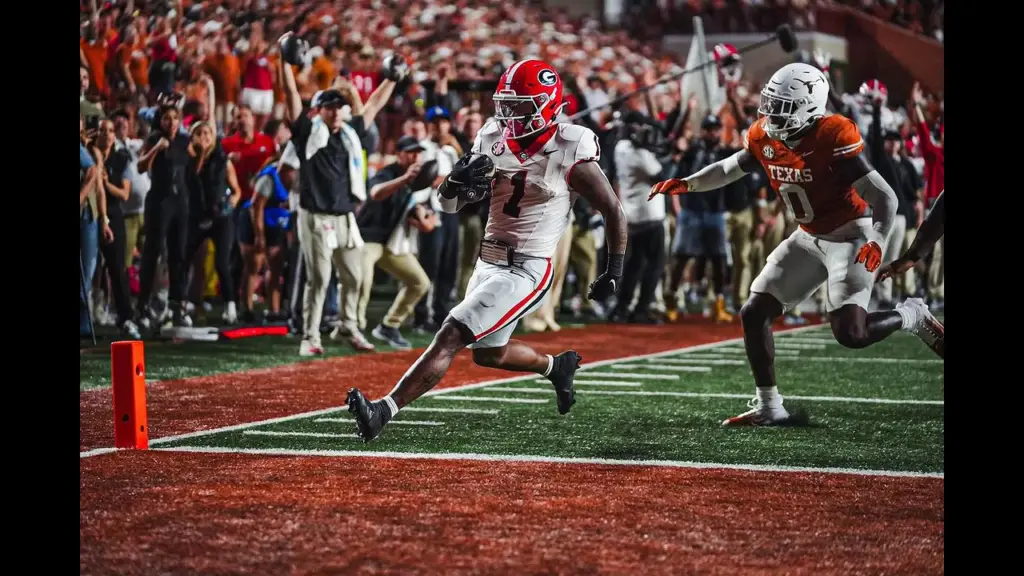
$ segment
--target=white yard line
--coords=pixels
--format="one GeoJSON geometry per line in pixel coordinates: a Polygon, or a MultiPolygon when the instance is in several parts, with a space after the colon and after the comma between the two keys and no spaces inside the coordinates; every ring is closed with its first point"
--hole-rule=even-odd
{"type": "MultiPolygon", "coordinates": [[[[443,426],[445,422],[433,421],[404,420],[393,420],[388,423],[395,425],[424,426],[443,426]]],[[[354,418],[317,418],[312,421],[317,422],[353,423],[354,423],[354,418]]]]}
{"type": "Polygon", "coordinates": [[[697,462],[665,460],[636,460],[557,457],[522,455],[504,455],[465,453],[441,453],[333,450],[257,449],[192,446],[162,448],[158,450],[172,452],[246,454],[275,456],[328,457],[351,458],[356,457],[433,460],[481,461],[490,462],[572,464],[619,466],[637,466],[700,469],[719,469],[761,472],[840,474],[845,475],[944,479],[944,472],[925,472],[859,469],[855,468],[806,467],[771,465],[697,462]]]}
{"type": "Polygon", "coordinates": [[[656,359],[657,364],[650,360],[643,364],[631,364],[628,366],[637,367],[643,366],[643,369],[658,370],[685,370],[688,366],[693,365],[722,366],[742,366],[747,365],[747,361],[738,359],[713,359],[691,358],[656,359]]]}
{"type": "MultiPolygon", "coordinates": [[[[628,396],[656,396],[671,397],[752,399],[752,393],[710,393],[688,392],[652,391],[593,390],[587,389],[585,390],[577,390],[577,394],[628,396]]],[[[927,405],[944,406],[944,400],[903,400],[880,398],[784,395],[785,400],[882,404],[917,405],[927,405]]],[[[496,387],[487,389],[488,392],[540,393],[546,394],[551,393],[552,389],[544,388],[496,387]]]]}
{"type": "MultiPolygon", "coordinates": [[[[577,377],[574,381],[574,386],[587,385],[602,386],[625,387],[640,387],[642,384],[638,382],[607,380],[582,380],[577,377]]],[[[546,380],[535,380],[534,383],[550,384],[550,382],[546,380]]]]}
{"type": "Polygon", "coordinates": [[[495,409],[477,409],[455,408],[406,406],[401,412],[426,412],[449,413],[480,414],[491,415],[495,415],[499,413],[499,410],[495,409]]]}
{"type": "MultiPolygon", "coordinates": [[[[538,404],[547,403],[548,399],[528,399],[520,398],[498,397],[488,397],[486,396],[478,397],[446,395],[439,398],[440,399],[455,401],[497,402],[510,403],[519,403],[538,404]]],[[[546,392],[553,393],[554,389],[545,389],[546,392]]]]}
{"type": "Polygon", "coordinates": [[[826,346],[825,344],[806,344],[794,343],[790,344],[783,340],[779,340],[775,342],[775,348],[785,350],[825,350],[826,346]]]}
{"type": "Polygon", "coordinates": [[[248,435],[280,437],[297,437],[320,438],[358,438],[358,435],[354,433],[349,434],[329,433],[297,432],[285,432],[254,430],[247,430],[242,433],[248,435]]]}
{"type": "MultiPolygon", "coordinates": [[[[227,426],[151,439],[149,445],[156,445],[226,432],[248,429],[266,425],[329,414],[347,408],[345,405],[294,414],[286,416],[227,426]]],[[[696,352],[706,350],[716,350],[731,345],[742,344],[742,337],[659,352],[610,359],[584,364],[587,369],[630,361],[673,356],[686,352],[696,352]]],[[[532,380],[537,376],[533,374],[486,381],[430,391],[423,396],[429,397],[488,387],[493,385],[532,380]]],[[[780,334],[789,334],[807,332],[822,329],[819,325],[785,328],[776,332],[780,334]]],[[[80,458],[90,457],[118,451],[112,448],[98,448],[80,452],[80,458]]],[[[274,369],[260,369],[269,373],[274,369]]]]}
{"type": "MultiPolygon", "coordinates": [[[[679,375],[671,375],[651,374],[628,372],[584,372],[582,370],[576,374],[583,376],[588,376],[607,378],[631,378],[645,380],[679,380],[679,375]]],[[[631,368],[637,368],[637,366],[631,366],[631,368]]],[[[615,369],[615,365],[611,368],[615,369]]]]}

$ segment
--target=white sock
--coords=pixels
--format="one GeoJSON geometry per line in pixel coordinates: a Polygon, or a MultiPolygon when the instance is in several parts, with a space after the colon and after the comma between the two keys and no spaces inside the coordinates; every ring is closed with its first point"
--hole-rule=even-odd
{"type": "Polygon", "coordinates": [[[388,409],[390,413],[390,418],[394,418],[396,414],[400,411],[396,403],[393,399],[390,394],[383,398],[383,400],[388,409]]]}
{"type": "Polygon", "coordinates": [[[901,316],[902,320],[902,330],[909,331],[913,329],[916,324],[917,318],[916,310],[913,310],[911,307],[903,305],[895,309],[901,316]]]}
{"type": "Polygon", "coordinates": [[[758,387],[756,390],[757,392],[757,397],[763,407],[764,407],[771,412],[774,412],[782,409],[782,398],[778,391],[777,386],[767,388],[758,387]]]}
{"type": "Polygon", "coordinates": [[[237,313],[236,307],[236,303],[233,301],[227,303],[227,313],[230,315],[236,315],[237,313]]]}
{"type": "Polygon", "coordinates": [[[543,373],[544,376],[548,376],[551,372],[553,368],[553,356],[551,355],[545,355],[547,356],[548,364],[546,369],[543,373]]]}

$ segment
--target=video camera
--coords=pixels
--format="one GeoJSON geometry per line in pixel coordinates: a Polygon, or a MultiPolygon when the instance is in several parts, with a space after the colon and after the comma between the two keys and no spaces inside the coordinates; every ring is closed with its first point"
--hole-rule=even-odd
{"type": "Polygon", "coordinates": [[[656,121],[636,112],[627,112],[623,114],[616,113],[616,120],[619,125],[620,138],[630,140],[635,147],[648,150],[660,157],[669,152],[669,144],[661,127],[656,121]]]}

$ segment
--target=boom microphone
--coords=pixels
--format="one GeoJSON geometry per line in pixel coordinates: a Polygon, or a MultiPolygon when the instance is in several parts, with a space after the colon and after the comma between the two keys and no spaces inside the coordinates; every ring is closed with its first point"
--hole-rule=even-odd
{"type": "MultiPolygon", "coordinates": [[[[706,66],[715,64],[713,58],[704,63],[696,65],[681,72],[663,77],[650,85],[644,86],[608,102],[581,110],[569,117],[569,122],[591,113],[595,110],[617,105],[638,94],[647,92],[660,84],[675,80],[686,74],[695,72],[706,66]]],[[[782,24],[777,28],[775,33],[762,40],[748,45],[737,50],[737,55],[777,42],[786,53],[791,53],[797,49],[797,40],[793,31],[788,24],[782,24]]]]}

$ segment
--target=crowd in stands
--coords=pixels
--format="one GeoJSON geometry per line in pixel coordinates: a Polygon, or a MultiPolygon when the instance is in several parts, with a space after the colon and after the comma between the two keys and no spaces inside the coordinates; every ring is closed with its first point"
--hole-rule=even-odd
{"type": "MultiPolygon", "coordinates": [[[[126,335],[139,338],[166,321],[188,327],[219,305],[222,323],[293,321],[301,297],[298,242],[287,213],[296,209],[294,195],[275,204],[282,217],[263,226],[254,214],[265,213],[275,187],[261,179],[273,165],[284,188],[290,188],[283,150],[294,134],[286,120],[278,38],[290,29],[313,45],[303,64],[292,67],[304,106],[345,78],[365,101],[381,83],[381,59],[392,52],[405,58],[411,70],[362,137],[368,181],[385,168],[401,162],[400,143],[412,138],[424,148],[462,156],[492,112],[490,97],[499,73],[520,58],[545,58],[560,72],[568,91],[564,120],[583,108],[597,106],[682,69],[679,58],[663,53],[648,38],[664,32],[664,25],[631,17],[624,27],[606,31],[597,18],[575,18],[530,1],[354,0],[330,2],[309,0],[117,1],[83,0],[80,48],[81,178],[83,306],[79,332],[87,335],[91,324],[116,326],[126,335]],[[141,170],[154,146],[180,154],[184,175],[157,165],[141,170]],[[146,194],[159,188],[190,199],[191,213],[170,204],[151,209],[146,194]],[[204,166],[224,169],[227,189],[211,192],[204,187],[204,166]],[[162,262],[154,287],[139,279],[142,259],[162,262]],[[177,117],[178,138],[147,139],[170,117],[177,117]],[[145,247],[152,237],[166,238],[166,245],[145,247]],[[179,310],[166,305],[167,301],[188,303],[179,310]]],[[[601,264],[602,223],[584,204],[575,208],[571,243],[566,243],[563,289],[553,291],[549,308],[522,323],[527,330],[558,330],[557,313],[633,322],[685,321],[688,312],[730,321],[771,249],[796,225],[760,176],[743,179],[727,212],[750,215],[730,230],[722,273],[707,258],[681,264],[666,256],[650,297],[640,296],[639,309],[615,301],[591,303],[583,296],[601,264]]],[[[617,158],[620,141],[632,141],[628,126],[651,124],[661,135],[653,146],[661,170],[649,180],[690,173],[694,146],[740,147],[744,130],[755,118],[762,78],[744,78],[728,85],[728,103],[720,110],[699,110],[676,81],[578,119],[600,134],[603,167],[617,189],[632,178],[617,158]],[[698,131],[677,120],[681,114],[702,119],[698,131]]],[[[937,149],[941,160],[941,100],[914,92],[921,106],[882,101],[876,114],[877,91],[844,97],[842,111],[858,117],[863,133],[881,133],[889,154],[905,160],[917,179],[907,175],[908,236],[925,213],[937,149]]],[[[474,263],[487,211],[477,209],[418,230],[419,261],[429,283],[410,319],[413,329],[430,333],[460,298],[474,263]]],[[[675,23],[687,9],[705,17],[706,32],[769,29],[784,21],[814,23],[809,0],[638,4],[634,16],[653,7],[675,23]]],[[[879,16],[941,38],[942,2],[855,2],[879,16]]],[[[941,252],[936,251],[930,271],[914,271],[891,292],[879,296],[880,306],[924,291],[936,305],[942,301],[941,252]]],[[[675,253],[683,208],[668,200],[662,220],[665,256],[675,253]]],[[[338,318],[337,274],[323,308],[325,331],[338,318]]],[[[378,271],[374,286],[385,286],[394,279],[378,271]]]]}

